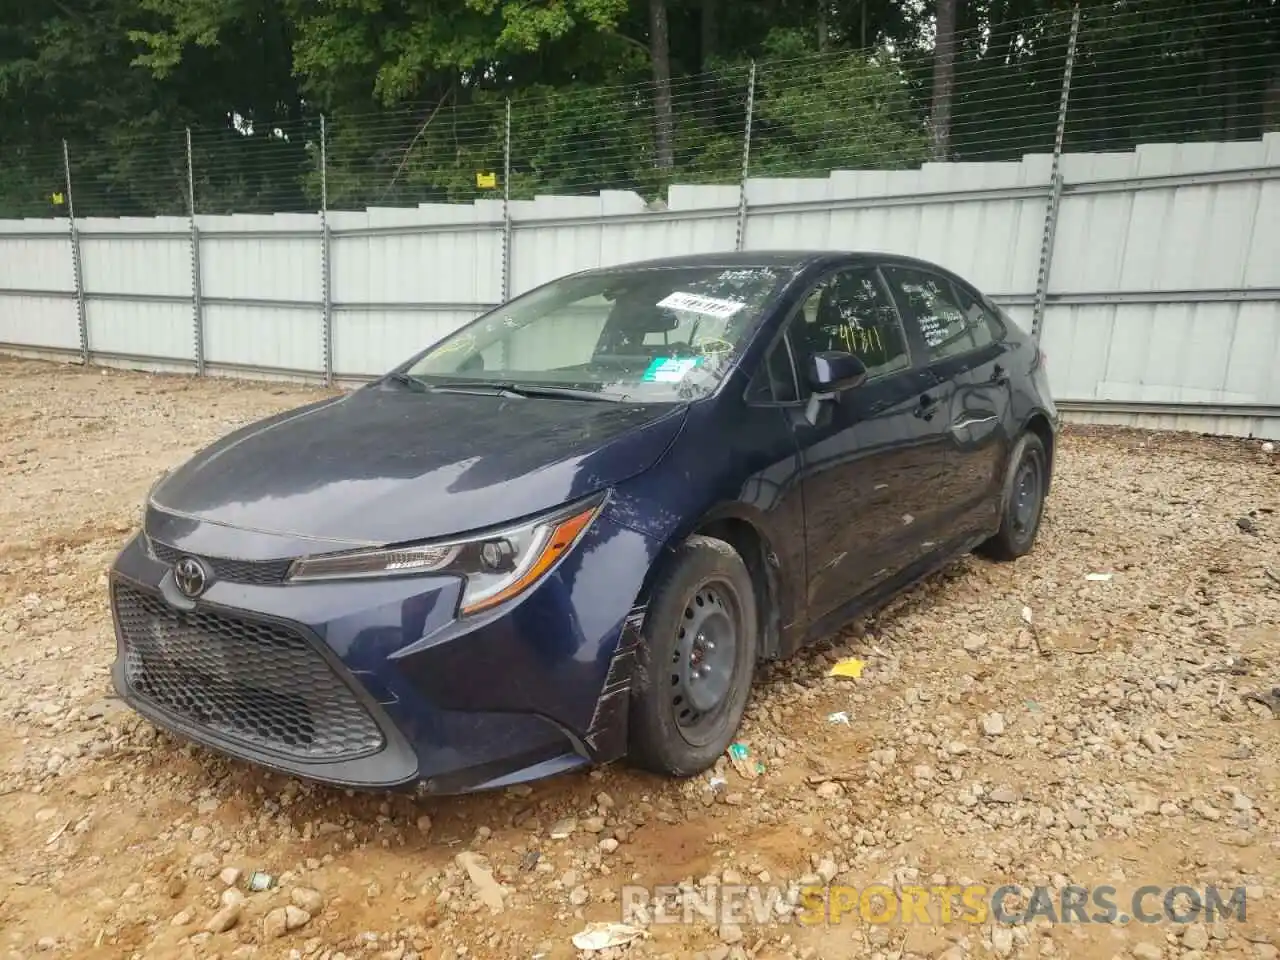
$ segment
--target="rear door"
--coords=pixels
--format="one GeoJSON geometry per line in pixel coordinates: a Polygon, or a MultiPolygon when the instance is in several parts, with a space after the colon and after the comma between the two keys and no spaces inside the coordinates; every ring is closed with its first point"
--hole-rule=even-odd
{"type": "Polygon", "coordinates": [[[953,279],[958,305],[965,314],[969,335],[974,342],[972,359],[956,383],[958,396],[957,422],[952,428],[955,436],[958,483],[965,507],[962,523],[967,528],[984,529],[997,523],[1000,492],[1004,481],[1005,468],[1013,440],[1011,415],[1012,391],[1010,376],[1013,349],[1007,331],[996,310],[973,288],[953,279]]]}
{"type": "Polygon", "coordinates": [[[1007,349],[1002,324],[975,290],[942,273],[914,267],[890,266],[885,272],[894,295],[910,326],[918,329],[926,368],[933,386],[946,400],[936,419],[947,446],[947,467],[938,491],[942,504],[944,535],[958,537],[990,526],[998,506],[998,494],[1010,440],[1006,430],[1010,400],[1007,349]]]}

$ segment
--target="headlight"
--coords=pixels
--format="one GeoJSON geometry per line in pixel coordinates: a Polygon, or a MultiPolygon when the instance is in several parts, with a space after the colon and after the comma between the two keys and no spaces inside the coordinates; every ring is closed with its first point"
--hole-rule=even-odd
{"type": "Polygon", "coordinates": [[[291,564],[289,580],[301,582],[430,573],[454,574],[465,579],[460,605],[460,615],[467,615],[492,607],[527,590],[578,542],[598,514],[602,501],[598,500],[584,508],[581,504],[515,527],[455,540],[400,547],[370,549],[302,558],[291,564]]]}

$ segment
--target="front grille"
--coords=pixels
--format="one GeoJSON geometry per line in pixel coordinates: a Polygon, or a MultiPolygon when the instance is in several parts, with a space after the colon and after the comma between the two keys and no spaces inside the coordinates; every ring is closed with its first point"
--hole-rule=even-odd
{"type": "Polygon", "coordinates": [[[112,594],[123,645],[125,679],[132,692],[168,714],[230,742],[306,761],[334,761],[366,755],[381,748],[385,739],[373,718],[312,643],[301,634],[280,626],[220,614],[180,612],[168,606],[162,599],[118,583],[112,594]]]}
{"type": "MultiPolygon", "coordinates": [[[[292,560],[254,561],[201,557],[202,561],[209,567],[215,579],[231,582],[260,585],[282,582],[286,579],[292,560]]],[[[157,560],[171,565],[189,554],[171,545],[147,538],[149,550],[157,560]]]]}

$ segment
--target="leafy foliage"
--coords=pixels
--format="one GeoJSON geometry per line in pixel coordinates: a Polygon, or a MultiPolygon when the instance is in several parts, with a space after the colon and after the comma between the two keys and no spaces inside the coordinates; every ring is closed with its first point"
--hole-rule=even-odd
{"type": "MultiPolygon", "coordinates": [[[[203,212],[311,210],[320,205],[320,116],[325,115],[328,200],[334,208],[454,201],[497,195],[477,173],[503,177],[506,110],[511,105],[511,196],[632,189],[657,198],[671,181],[735,183],[740,175],[749,65],[757,64],[750,163],[754,175],[821,175],[832,169],[909,167],[929,156],[933,0],[480,0],[10,0],[0,24],[0,215],[66,215],[62,141],[68,145],[77,215],[183,214],[189,206],[185,132],[190,127],[195,205],[203,212]],[[661,170],[655,151],[655,96],[648,30],[653,3],[663,4],[669,24],[674,167],[661,170]]],[[[1273,0],[1085,0],[1066,139],[1068,149],[1127,149],[1140,141],[1252,137],[1280,126],[1280,5],[1273,0]]],[[[956,159],[1006,159],[1052,147],[1070,24],[1067,0],[967,0],[960,4],[947,154],[956,159]]]]}

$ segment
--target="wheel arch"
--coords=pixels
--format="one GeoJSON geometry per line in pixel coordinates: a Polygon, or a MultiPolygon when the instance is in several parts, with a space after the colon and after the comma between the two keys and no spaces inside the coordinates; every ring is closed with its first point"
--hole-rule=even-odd
{"type": "Polygon", "coordinates": [[[1055,463],[1056,449],[1056,432],[1047,413],[1038,408],[1031,411],[1024,420],[1020,434],[1026,432],[1034,433],[1040,440],[1044,447],[1047,461],[1046,494],[1051,486],[1055,463]]]}
{"type": "Polygon", "coordinates": [[[761,659],[775,659],[786,654],[784,632],[789,619],[785,614],[792,609],[788,577],[774,546],[774,541],[767,531],[767,523],[748,505],[741,503],[723,503],[706,512],[692,524],[683,525],[663,544],[645,577],[636,607],[647,607],[653,584],[668,563],[676,546],[695,535],[708,536],[728,542],[743,559],[756,592],[759,623],[759,655],[761,659]]]}

